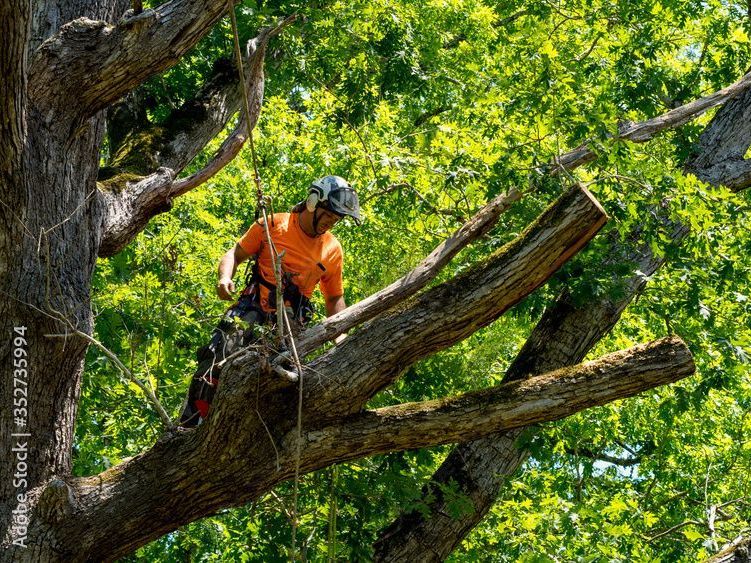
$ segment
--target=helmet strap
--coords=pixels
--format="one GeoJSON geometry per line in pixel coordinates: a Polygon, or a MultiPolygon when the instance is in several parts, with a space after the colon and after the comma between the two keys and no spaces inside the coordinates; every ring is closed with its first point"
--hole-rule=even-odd
{"type": "Polygon", "coordinates": [[[318,213],[318,208],[316,207],[313,212],[313,218],[312,225],[315,237],[319,236],[318,230],[318,226],[320,217],[318,213]]]}

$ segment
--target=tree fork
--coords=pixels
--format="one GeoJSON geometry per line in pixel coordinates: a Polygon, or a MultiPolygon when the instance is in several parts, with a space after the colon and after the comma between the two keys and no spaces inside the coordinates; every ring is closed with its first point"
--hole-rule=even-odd
{"type": "MultiPolygon", "coordinates": [[[[58,520],[35,519],[54,530],[68,556],[102,558],[121,556],[181,525],[224,508],[250,501],[293,474],[295,441],[284,437],[293,432],[294,422],[288,415],[288,405],[294,402],[294,386],[262,371],[258,358],[251,352],[233,359],[225,368],[213,410],[206,423],[192,432],[167,435],[150,450],[97,476],[65,480],[70,494],[52,497],[75,499],[69,506],[50,512],[61,515],[58,520]],[[248,415],[247,404],[259,403],[263,420],[248,415]],[[195,500],[176,505],[167,500],[175,495],[195,500]],[[170,507],[169,518],[154,519],[154,512],[170,507]],[[203,459],[211,459],[209,472],[203,459]],[[223,428],[234,428],[230,435],[223,428]]],[[[586,190],[576,185],[554,202],[520,237],[459,278],[440,285],[404,304],[400,309],[361,329],[351,340],[361,339],[360,348],[344,345],[335,349],[338,355],[330,367],[310,366],[315,370],[305,399],[303,421],[306,430],[346,417],[384,386],[389,385],[408,365],[433,352],[451,345],[492,321],[515,302],[540,285],[561,264],[586,244],[607,219],[601,207],[586,190]],[[344,371],[356,391],[330,400],[344,371]],[[444,322],[448,305],[457,325],[444,322]],[[363,353],[369,358],[362,370],[363,353]]],[[[305,467],[330,461],[303,453],[305,467]]]]}

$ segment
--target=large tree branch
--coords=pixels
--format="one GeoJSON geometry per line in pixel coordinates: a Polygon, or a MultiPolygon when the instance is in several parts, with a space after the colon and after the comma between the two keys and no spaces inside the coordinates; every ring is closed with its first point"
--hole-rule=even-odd
{"type": "MultiPolygon", "coordinates": [[[[480,210],[448,239],[442,243],[414,269],[385,288],[306,331],[298,344],[301,355],[307,354],[326,342],[385,311],[426,286],[449,261],[463,248],[492,229],[502,214],[516,201],[522,197],[522,192],[512,187],[508,192],[495,198],[480,210]]],[[[660,132],[678,127],[725,101],[742,94],[748,96],[748,89],[751,84],[751,72],[733,84],[706,97],[691,102],[657,117],[624,127],[616,138],[641,143],[652,139],[660,132]]],[[[559,157],[543,169],[551,174],[558,174],[562,168],[569,171],[593,161],[597,156],[586,143],[559,157]]]]}
{"type": "Polygon", "coordinates": [[[111,141],[111,157],[102,173],[108,173],[110,169],[117,171],[126,171],[143,175],[151,173],[158,167],[167,167],[178,173],[203,149],[206,144],[219,134],[240,106],[241,92],[236,65],[226,59],[218,59],[215,64],[212,75],[194,97],[175,109],[158,125],[147,121],[117,120],[118,112],[127,113],[128,100],[124,99],[111,113],[112,117],[108,122],[108,133],[111,141]]]}
{"type": "MultiPolygon", "coordinates": [[[[435,500],[428,503],[430,510],[428,514],[413,512],[403,514],[381,533],[375,545],[377,561],[407,561],[416,554],[428,552],[427,561],[443,561],[485,515],[499,494],[503,485],[527,457],[527,453],[516,446],[516,440],[524,429],[517,429],[462,444],[453,450],[435,473],[426,489],[435,500]],[[439,486],[455,482],[469,499],[473,509],[454,518],[450,517],[439,486]]],[[[566,291],[548,307],[505,374],[504,381],[515,381],[579,363],[599,340],[611,330],[626,307],[646,283],[645,278],[655,272],[664,263],[664,257],[654,257],[648,244],[638,249],[627,248],[614,237],[604,255],[607,261],[634,260],[634,270],[642,273],[623,280],[623,293],[619,299],[605,297],[576,305],[566,291]]],[[[676,224],[671,226],[670,236],[678,242],[688,233],[685,227],[676,224]]],[[[632,237],[638,240],[638,232],[632,237]]]]}
{"type": "Polygon", "coordinates": [[[39,46],[32,60],[30,90],[35,101],[54,107],[75,102],[76,116],[79,122],[104,109],[150,77],[163,71],[173,65],[206,34],[227,10],[228,3],[222,0],[171,0],[152,10],[147,10],[137,15],[127,15],[115,25],[106,22],[80,18],[62,26],[58,32],[39,46]]]}
{"type": "MultiPolygon", "coordinates": [[[[257,415],[266,417],[273,434],[267,439],[258,418],[236,408],[237,404],[218,403],[223,412],[196,431],[168,435],[149,451],[97,476],[50,483],[39,502],[45,524],[53,524],[59,537],[66,537],[66,545],[78,545],[80,550],[66,556],[85,559],[114,559],[181,525],[225,507],[242,504],[256,498],[293,475],[296,446],[294,424],[287,409],[291,396],[265,374],[238,371],[240,364],[229,366],[234,381],[223,398],[253,406],[251,391],[258,389],[262,402],[257,415]],[[163,516],[154,519],[157,509],[163,516]],[[232,421],[232,432],[225,431],[232,421]]],[[[506,428],[552,420],[691,375],[694,369],[690,353],[678,338],[667,339],[635,347],[574,368],[441,401],[397,406],[349,416],[333,413],[317,418],[305,417],[301,470],[307,472],[356,457],[454,441],[467,436],[477,437],[506,428]]]]}
{"type": "Polygon", "coordinates": [[[502,431],[563,418],[581,410],[631,396],[648,389],[677,381],[694,373],[695,367],[689,350],[677,336],[663,339],[604,356],[597,360],[520,381],[516,381],[447,399],[399,405],[361,413],[330,426],[307,432],[304,437],[305,456],[310,459],[351,459],[398,450],[418,448],[481,437],[495,430],[502,431]]]}

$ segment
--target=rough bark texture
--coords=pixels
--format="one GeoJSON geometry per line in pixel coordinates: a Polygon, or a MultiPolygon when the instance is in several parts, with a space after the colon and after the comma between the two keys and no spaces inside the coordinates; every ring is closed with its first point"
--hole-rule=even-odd
{"type": "Polygon", "coordinates": [[[0,7],[0,28],[4,39],[3,52],[0,56],[0,71],[3,77],[0,87],[0,166],[3,173],[8,174],[13,166],[17,166],[19,156],[22,150],[25,136],[25,125],[26,87],[27,83],[26,72],[28,53],[28,36],[30,32],[30,11],[28,3],[16,0],[3,3],[0,7]]]}
{"type": "Polygon", "coordinates": [[[437,444],[451,443],[468,437],[486,435],[490,429],[509,430],[544,421],[557,420],[584,409],[599,405],[689,376],[696,370],[689,350],[678,337],[669,337],[652,343],[617,352],[572,368],[562,369],[520,381],[516,381],[450,398],[388,407],[357,414],[344,423],[307,432],[304,437],[306,456],[329,458],[333,455],[340,459],[352,459],[391,451],[418,448],[427,441],[437,444]]]}
{"type": "Polygon", "coordinates": [[[151,76],[167,69],[200,40],[215,22],[226,12],[227,3],[220,0],[175,0],[136,15],[126,14],[116,22],[106,19],[114,2],[103,2],[98,14],[76,9],[74,2],[59,2],[78,19],[65,20],[59,29],[38,47],[32,61],[29,77],[30,91],[35,98],[52,106],[63,102],[77,121],[82,121],[106,108],[151,76]]]}
{"type": "MultiPolygon", "coordinates": [[[[77,112],[84,104],[77,96],[82,90],[72,69],[60,62],[75,51],[82,57],[91,56],[84,43],[60,44],[60,29],[76,30],[82,22],[96,22],[98,29],[107,29],[126,9],[127,1],[91,2],[64,0],[2,5],[3,46],[0,62],[4,74],[0,94],[2,109],[0,144],[0,196],[2,200],[0,249],[3,299],[1,303],[4,337],[0,343],[3,372],[0,389],[3,404],[0,410],[0,516],[1,560],[45,561],[59,558],[60,540],[50,526],[55,517],[59,487],[47,486],[70,474],[73,431],[80,390],[80,380],[86,346],[82,340],[46,338],[46,334],[63,332],[69,326],[91,333],[90,282],[100,243],[105,210],[96,185],[105,115],[91,105],[85,115],[77,112]],[[32,515],[26,549],[13,549],[9,542],[19,535],[11,528],[20,521],[11,513],[23,503],[32,515]],[[41,56],[37,45],[46,40],[41,56]],[[19,502],[18,493],[26,494],[24,503],[19,502]],[[87,18],[71,24],[72,18],[87,18]],[[13,449],[27,450],[16,454],[13,449]]],[[[118,50],[106,43],[106,57],[99,51],[97,63],[116,61],[118,50]]],[[[145,57],[140,63],[147,68],[150,62],[145,57]]]]}
{"type": "MultiPolygon", "coordinates": [[[[436,500],[430,503],[430,515],[413,512],[400,515],[393,523],[382,531],[375,545],[376,561],[403,561],[418,558],[425,561],[442,561],[450,554],[485,515],[500,493],[505,482],[512,476],[527,457],[527,453],[514,444],[524,429],[514,431],[463,444],[452,451],[425,488],[436,500]],[[440,491],[440,484],[457,483],[471,502],[472,510],[456,518],[451,518],[440,491]]],[[[629,259],[635,262],[634,271],[640,271],[645,275],[634,275],[624,281],[625,292],[619,300],[607,298],[579,305],[574,304],[565,292],[545,312],[506,374],[505,381],[515,380],[580,362],[594,345],[612,329],[625,308],[646,284],[645,276],[650,276],[663,265],[664,259],[655,257],[647,244],[638,249],[614,240],[605,256],[617,259],[629,259]]],[[[743,156],[751,143],[751,118],[747,115],[751,104],[751,90],[742,90],[719,110],[702,135],[697,153],[687,165],[687,169],[706,181],[718,170],[713,163],[723,159],[724,152],[715,151],[716,144],[732,147],[729,153],[743,156]]],[[[688,231],[685,226],[674,224],[667,227],[674,244],[679,244],[688,231]]],[[[734,174],[710,178],[712,182],[742,189],[734,174]]],[[[569,168],[589,161],[579,153],[570,153],[561,161],[569,168]]],[[[639,233],[635,232],[631,238],[638,241],[639,233]]]]}
{"type": "MultiPolygon", "coordinates": [[[[382,532],[375,546],[377,561],[405,561],[417,556],[426,561],[443,561],[484,516],[500,492],[502,486],[516,471],[528,454],[516,446],[516,440],[525,429],[521,428],[510,432],[463,444],[454,449],[431,479],[430,491],[435,498],[428,518],[416,512],[404,514],[382,532]],[[437,484],[447,484],[455,481],[471,501],[473,510],[456,518],[450,516],[437,484]]],[[[628,281],[627,296],[619,300],[604,299],[578,306],[574,304],[568,294],[563,294],[547,309],[507,372],[504,381],[513,381],[579,363],[588,352],[615,324],[636,290],[644,285],[643,277],[635,276],[628,281]]],[[[647,253],[637,268],[649,276],[661,262],[654,259],[648,249],[644,249],[647,253]]],[[[617,245],[612,245],[611,252],[620,251],[617,245]]]]}
{"type": "MultiPolygon", "coordinates": [[[[57,114],[34,97],[29,87],[24,116],[26,132],[19,169],[11,183],[3,186],[3,237],[0,241],[3,269],[3,338],[0,347],[4,375],[0,387],[3,402],[0,435],[2,458],[0,489],[0,519],[4,546],[18,500],[13,475],[23,473],[30,507],[36,505],[43,486],[52,476],[70,473],[73,427],[80,389],[80,379],[86,347],[82,342],[71,342],[66,346],[60,341],[45,338],[45,334],[61,331],[61,323],[51,318],[64,316],[80,330],[90,332],[92,327],[89,299],[90,282],[96,257],[102,213],[95,184],[103,126],[102,116],[97,114],[74,128],[69,115],[57,114]],[[13,343],[14,327],[25,327],[24,342],[13,343]],[[28,365],[22,368],[13,360],[23,358],[14,354],[15,349],[25,350],[28,365]],[[29,451],[21,461],[12,450],[19,446],[29,451]]],[[[34,546],[20,552],[17,559],[44,560],[49,559],[54,541],[47,534],[39,537],[34,546]]],[[[103,5],[79,2],[71,4],[77,13],[100,19],[106,18],[117,4],[103,5]]],[[[42,21],[36,5],[31,35],[21,37],[28,47],[33,38],[55,30],[42,31],[39,26],[42,21]]],[[[46,7],[63,15],[69,6],[49,2],[46,7]]],[[[6,547],[0,555],[6,559],[13,558],[6,547]]],[[[7,39],[13,43],[19,38],[10,34],[7,39]]]]}
{"type": "Polygon", "coordinates": [[[747,90],[744,94],[726,103],[718,112],[711,127],[706,128],[701,137],[694,156],[687,162],[686,169],[702,180],[714,185],[724,185],[736,192],[751,186],[751,161],[744,158],[751,142],[751,94],[747,90]]]}
{"type": "Polygon", "coordinates": [[[706,563],[751,563],[751,538],[747,537],[741,537],[723,549],[710,559],[708,559],[706,563]]]}
{"type": "MultiPolygon", "coordinates": [[[[241,107],[242,90],[235,60],[219,59],[214,66],[213,73],[195,95],[176,109],[158,126],[150,122],[145,113],[145,101],[137,88],[108,111],[108,131],[111,155],[106,167],[100,171],[100,179],[105,180],[114,175],[124,173],[144,176],[159,168],[168,168],[178,175],[203,148],[220,133],[241,107]]],[[[250,128],[254,128],[260,113],[264,85],[263,62],[268,41],[297,19],[292,16],[281,21],[275,26],[264,29],[248,43],[244,71],[250,106],[250,128]]],[[[218,153],[228,152],[231,161],[245,140],[246,126],[241,122],[236,131],[243,133],[238,140],[238,133],[232,134],[225,144],[238,147],[233,151],[224,146],[218,153]]],[[[182,195],[180,189],[175,189],[173,195],[182,195]]]]}

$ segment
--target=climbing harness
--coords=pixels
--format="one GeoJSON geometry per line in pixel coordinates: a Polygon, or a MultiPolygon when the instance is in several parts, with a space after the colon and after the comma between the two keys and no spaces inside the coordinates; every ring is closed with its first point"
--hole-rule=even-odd
{"type": "MultiPolygon", "coordinates": [[[[297,285],[293,282],[289,273],[283,271],[281,283],[284,307],[291,309],[293,319],[302,325],[306,325],[312,318],[314,310],[310,299],[302,293],[297,285]]],[[[276,303],[276,295],[278,286],[267,281],[260,273],[257,261],[253,261],[253,266],[246,270],[245,288],[240,295],[253,296],[261,307],[260,294],[260,285],[268,289],[268,303],[276,303]]]]}

